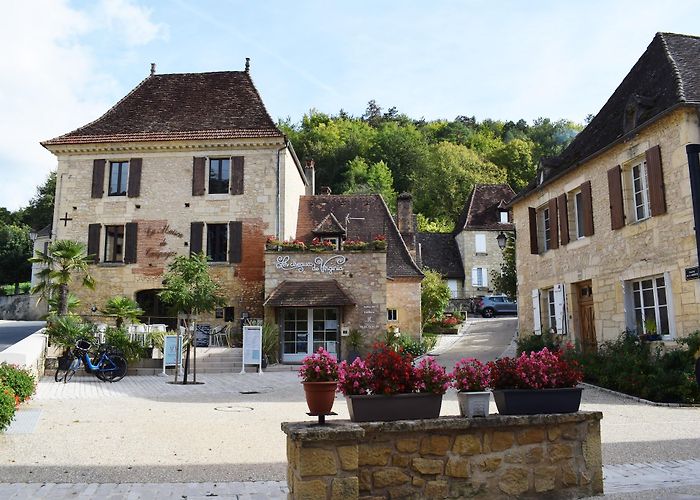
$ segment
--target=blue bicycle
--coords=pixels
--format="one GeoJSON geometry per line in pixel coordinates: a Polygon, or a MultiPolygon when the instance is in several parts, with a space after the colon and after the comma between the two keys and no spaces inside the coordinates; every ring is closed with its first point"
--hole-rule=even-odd
{"type": "Polygon", "coordinates": [[[116,382],[122,379],[126,374],[128,366],[126,360],[120,355],[112,351],[105,349],[100,350],[93,360],[89,354],[92,345],[87,340],[80,340],[76,343],[76,347],[71,351],[69,360],[63,366],[59,366],[55,374],[55,381],[68,383],[83,364],[86,373],[92,373],[99,379],[105,382],[116,382]]]}

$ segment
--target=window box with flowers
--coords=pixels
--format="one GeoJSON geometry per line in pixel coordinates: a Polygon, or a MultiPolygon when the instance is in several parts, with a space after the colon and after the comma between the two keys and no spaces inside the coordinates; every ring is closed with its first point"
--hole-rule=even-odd
{"type": "Polygon", "coordinates": [[[305,393],[307,403],[310,415],[326,415],[331,413],[332,407],[334,402],[336,389],[338,384],[338,364],[336,358],[320,347],[317,352],[305,358],[299,371],[305,393]]]}
{"type": "Polygon", "coordinates": [[[566,359],[566,351],[550,351],[545,348],[538,352],[524,353],[517,358],[506,357],[488,363],[495,402],[500,414],[509,415],[519,415],[573,413],[579,410],[582,388],[576,387],[583,377],[583,373],[576,361],[566,359]]]}
{"type": "Polygon", "coordinates": [[[357,358],[351,364],[344,361],[338,367],[338,390],[345,394],[351,421],[356,422],[410,420],[437,418],[440,413],[442,398],[449,385],[449,378],[444,369],[431,358],[425,358],[414,368],[413,357],[400,349],[396,350],[384,344],[376,344],[373,351],[364,358],[357,358]]]}
{"type": "Polygon", "coordinates": [[[487,389],[490,383],[489,368],[478,360],[474,358],[464,359],[463,357],[456,365],[451,375],[453,387],[458,390],[458,399],[461,416],[472,418],[475,417],[486,417],[489,411],[490,393],[487,389]]]}
{"type": "Polygon", "coordinates": [[[334,242],[327,239],[323,239],[318,237],[314,237],[309,248],[312,252],[321,252],[332,251],[336,250],[336,245],[334,242]]]}
{"type": "Polygon", "coordinates": [[[343,242],[342,245],[343,250],[350,251],[361,251],[365,250],[369,248],[369,243],[359,240],[352,240],[348,239],[343,242]]]}
{"type": "Polygon", "coordinates": [[[387,246],[386,237],[383,235],[376,235],[373,240],[372,243],[372,249],[375,250],[386,250],[387,246]]]}

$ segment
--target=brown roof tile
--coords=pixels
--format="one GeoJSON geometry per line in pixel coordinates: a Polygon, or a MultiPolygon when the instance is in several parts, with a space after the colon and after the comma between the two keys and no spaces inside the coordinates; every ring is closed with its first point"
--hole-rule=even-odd
{"type": "Polygon", "coordinates": [[[417,241],[420,245],[423,269],[427,268],[439,272],[444,278],[453,278],[464,279],[465,277],[461,256],[458,246],[453,234],[449,233],[417,233],[417,241]]]}
{"type": "Polygon", "coordinates": [[[509,231],[513,230],[513,223],[500,223],[500,212],[499,208],[508,203],[516,194],[509,185],[505,184],[490,185],[484,184],[477,184],[472,191],[452,233],[456,234],[466,229],[485,230],[500,230],[509,231]]]}
{"type": "Polygon", "coordinates": [[[323,281],[284,281],[276,288],[272,292],[264,304],[264,306],[271,307],[318,307],[333,306],[354,305],[355,301],[345,293],[336,280],[325,280],[323,281]]]}
{"type": "Polygon", "coordinates": [[[345,234],[346,231],[344,227],[342,226],[333,213],[329,213],[312,231],[314,234],[321,235],[338,235],[345,234]]]}

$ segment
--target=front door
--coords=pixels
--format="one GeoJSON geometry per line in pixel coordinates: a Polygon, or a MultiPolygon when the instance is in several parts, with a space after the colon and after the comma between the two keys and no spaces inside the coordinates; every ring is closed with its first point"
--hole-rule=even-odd
{"type": "Polygon", "coordinates": [[[597,350],[597,345],[595,329],[592,289],[591,282],[587,281],[578,285],[578,296],[580,324],[579,341],[584,352],[591,352],[597,350]]]}
{"type": "Polygon", "coordinates": [[[281,330],[282,342],[282,362],[301,362],[303,358],[314,352],[320,347],[337,356],[338,349],[339,317],[339,312],[337,308],[284,308],[282,312],[281,330]]]}

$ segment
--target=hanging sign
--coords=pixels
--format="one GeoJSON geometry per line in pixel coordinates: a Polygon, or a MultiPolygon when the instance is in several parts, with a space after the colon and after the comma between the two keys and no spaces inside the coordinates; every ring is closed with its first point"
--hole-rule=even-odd
{"type": "Polygon", "coordinates": [[[182,355],[182,335],[165,335],[164,338],[163,367],[163,371],[165,374],[165,367],[177,367],[181,365],[182,355]]]}
{"type": "Polygon", "coordinates": [[[243,326],[243,365],[240,373],[245,373],[245,365],[248,364],[258,365],[258,373],[262,374],[262,326],[247,326],[243,326]]]}
{"type": "Polygon", "coordinates": [[[347,257],[343,255],[334,255],[327,258],[320,256],[315,257],[312,261],[299,261],[292,259],[289,255],[277,256],[275,266],[277,269],[302,273],[310,272],[311,273],[328,274],[341,273],[344,271],[347,257]]]}

